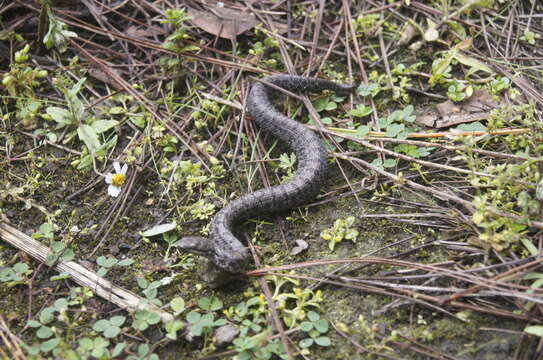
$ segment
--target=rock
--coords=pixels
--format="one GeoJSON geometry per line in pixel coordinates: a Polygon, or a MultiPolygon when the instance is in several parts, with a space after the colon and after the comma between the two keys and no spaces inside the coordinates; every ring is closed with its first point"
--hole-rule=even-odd
{"type": "Polygon", "coordinates": [[[214,333],[216,345],[220,347],[221,346],[229,343],[240,333],[240,329],[235,325],[231,324],[227,324],[227,325],[222,326],[215,329],[214,333]]]}

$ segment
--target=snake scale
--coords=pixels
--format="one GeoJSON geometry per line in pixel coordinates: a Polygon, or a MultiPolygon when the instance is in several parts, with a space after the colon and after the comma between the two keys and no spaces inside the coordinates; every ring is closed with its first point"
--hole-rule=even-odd
{"type": "MultiPolygon", "coordinates": [[[[183,249],[203,256],[208,259],[206,273],[203,278],[216,287],[227,281],[234,274],[242,273],[248,261],[249,255],[247,248],[240,242],[232,232],[234,224],[259,214],[283,211],[304,205],[317,195],[327,176],[327,152],[321,139],[311,130],[281,113],[269,100],[274,89],[262,83],[258,82],[253,84],[247,99],[247,109],[259,128],[271,134],[287,144],[290,149],[295,152],[298,160],[298,167],[294,176],[288,183],[256,191],[243,196],[230,203],[218,212],[213,219],[210,228],[209,238],[191,236],[182,238],[177,245],[183,249]]],[[[328,80],[286,75],[274,75],[263,79],[268,83],[296,93],[306,93],[330,90],[342,95],[347,95],[353,92],[356,86],[336,83],[328,80]]]]}

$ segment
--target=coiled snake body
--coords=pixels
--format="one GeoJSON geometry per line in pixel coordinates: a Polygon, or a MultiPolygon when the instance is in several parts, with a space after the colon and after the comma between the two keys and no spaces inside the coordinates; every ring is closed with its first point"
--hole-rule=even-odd
{"type": "MultiPolygon", "coordinates": [[[[216,286],[226,282],[219,273],[234,274],[243,272],[248,260],[248,249],[232,234],[232,228],[235,223],[256,215],[264,213],[277,212],[301,206],[314,198],[319,191],[327,175],[327,153],[323,143],[317,135],[309,129],[278,111],[270,101],[271,88],[261,83],[254,83],[247,99],[247,108],[253,119],[260,128],[283,141],[297,154],[298,168],[293,178],[288,183],[264,189],[245,195],[230,203],[216,214],[211,224],[209,238],[195,237],[184,237],[178,245],[185,250],[205,256],[212,263],[208,265],[207,281],[216,286]]],[[[298,93],[318,92],[324,90],[331,90],[344,96],[354,91],[355,86],[335,83],[327,80],[285,75],[275,75],[264,79],[267,82],[290,91],[298,93]]]]}

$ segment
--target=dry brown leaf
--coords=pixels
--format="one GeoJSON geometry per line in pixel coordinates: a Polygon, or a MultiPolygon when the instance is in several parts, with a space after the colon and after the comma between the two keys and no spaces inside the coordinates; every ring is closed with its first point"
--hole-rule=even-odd
{"type": "Polygon", "coordinates": [[[456,103],[448,100],[435,106],[435,111],[416,117],[416,123],[429,127],[440,128],[448,127],[463,123],[467,123],[486,119],[492,109],[496,108],[501,105],[501,102],[496,102],[488,91],[484,89],[474,90],[473,95],[466,100],[456,103]]]}
{"type": "Polygon", "coordinates": [[[242,11],[231,9],[223,6],[211,5],[204,11],[188,8],[188,15],[192,17],[191,22],[196,26],[207,32],[225,39],[234,39],[239,35],[248,30],[252,29],[258,22],[254,14],[242,11]]]}

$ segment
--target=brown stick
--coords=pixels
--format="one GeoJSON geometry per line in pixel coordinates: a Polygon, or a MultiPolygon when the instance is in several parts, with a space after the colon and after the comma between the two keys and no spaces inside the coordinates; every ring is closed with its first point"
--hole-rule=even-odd
{"type": "MultiPolygon", "coordinates": [[[[65,261],[61,260],[54,266],[57,271],[69,273],[72,278],[76,283],[89,288],[99,296],[130,312],[141,310],[147,310],[158,314],[164,323],[168,322],[174,319],[173,315],[160,309],[154,305],[147,303],[145,299],[129,291],[115,285],[109,281],[99,276],[94,272],[73,261],[65,261]]],[[[53,253],[50,248],[33,239],[29,236],[4,222],[0,222],[0,238],[39,261],[45,263],[47,257],[53,253]]]]}

